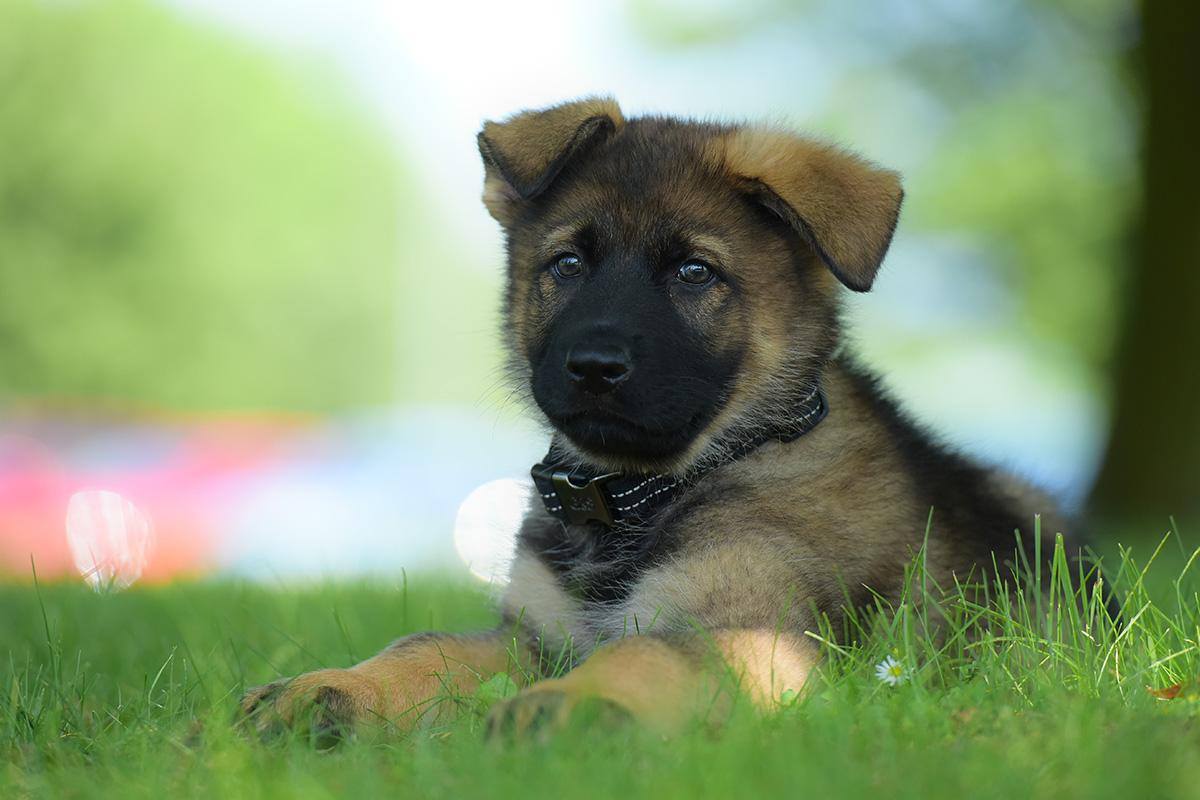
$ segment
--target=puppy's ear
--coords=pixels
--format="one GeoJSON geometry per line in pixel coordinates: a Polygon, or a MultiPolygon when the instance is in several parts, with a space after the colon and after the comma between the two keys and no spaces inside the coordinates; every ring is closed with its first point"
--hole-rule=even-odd
{"type": "Polygon", "coordinates": [[[592,97],[540,110],[521,112],[502,122],[486,122],[477,139],[485,170],[484,202],[492,216],[502,224],[510,223],[520,202],[532,199],[544,191],[571,159],[580,155],[621,128],[625,122],[620,110],[613,99],[592,97]]]}
{"type": "Polygon", "coordinates": [[[809,244],[838,279],[849,288],[862,292],[869,291],[893,236],[903,195],[898,174],[881,168],[839,148],[780,131],[746,128],[729,133],[723,140],[724,165],[747,192],[793,227],[809,244]]]}

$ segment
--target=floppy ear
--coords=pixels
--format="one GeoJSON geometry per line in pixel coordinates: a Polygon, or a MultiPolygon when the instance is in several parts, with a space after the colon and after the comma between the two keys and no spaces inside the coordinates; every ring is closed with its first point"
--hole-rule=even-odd
{"type": "Polygon", "coordinates": [[[485,170],[484,202],[492,216],[504,225],[513,219],[517,204],[535,197],[545,190],[568,162],[621,128],[625,122],[620,110],[613,99],[591,97],[541,110],[521,112],[502,122],[486,122],[477,139],[485,170]]]}
{"type": "Polygon", "coordinates": [[[869,291],[893,236],[903,195],[898,174],[838,148],[780,131],[747,128],[734,131],[724,141],[725,166],[751,195],[795,229],[843,284],[856,291],[869,291]]]}

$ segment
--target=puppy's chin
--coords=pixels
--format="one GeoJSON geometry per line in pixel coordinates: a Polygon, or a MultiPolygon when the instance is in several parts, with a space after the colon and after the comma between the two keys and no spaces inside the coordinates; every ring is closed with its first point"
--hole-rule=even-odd
{"type": "Polygon", "coordinates": [[[557,419],[551,418],[550,422],[563,437],[562,441],[575,456],[602,469],[642,473],[682,471],[696,451],[702,423],[698,418],[689,420],[683,425],[670,429],[647,427],[619,417],[595,414],[582,414],[557,419]]]}

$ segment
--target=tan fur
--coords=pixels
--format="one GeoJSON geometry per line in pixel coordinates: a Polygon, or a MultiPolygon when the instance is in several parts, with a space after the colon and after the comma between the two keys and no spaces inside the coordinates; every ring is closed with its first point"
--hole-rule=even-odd
{"type": "Polygon", "coordinates": [[[808,677],[819,661],[819,655],[815,644],[778,630],[734,630],[719,630],[712,635],[712,643],[738,686],[747,693],[760,708],[771,709],[789,692],[800,692],[805,688],[808,677]]]}
{"type": "Polygon", "coordinates": [[[493,725],[517,734],[530,733],[537,726],[564,726],[582,704],[598,701],[619,709],[649,728],[664,734],[676,733],[698,719],[711,723],[722,721],[733,706],[733,692],[744,692],[760,710],[775,709],[788,691],[800,692],[818,659],[816,647],[788,633],[762,629],[729,629],[671,637],[629,636],[597,650],[588,660],[562,678],[540,681],[492,711],[493,725]]]}
{"type": "Polygon", "coordinates": [[[699,667],[699,661],[687,652],[660,639],[633,636],[600,649],[585,662],[562,678],[539,681],[493,711],[493,720],[511,719],[512,733],[520,734],[529,730],[536,721],[554,726],[564,725],[578,705],[587,701],[600,701],[617,706],[651,728],[664,732],[678,731],[702,706],[708,677],[699,667]],[[538,720],[547,711],[553,716],[547,721],[538,720]]]}
{"type": "Polygon", "coordinates": [[[290,725],[315,702],[333,704],[329,710],[336,719],[348,723],[369,718],[403,731],[455,712],[453,700],[456,696],[471,696],[481,681],[505,671],[515,680],[522,680],[530,663],[527,652],[521,659],[523,665],[513,660],[514,653],[522,652],[512,639],[497,632],[473,636],[421,635],[401,640],[375,656],[347,669],[324,669],[250,690],[242,701],[242,713],[252,716],[261,731],[278,724],[290,725]]]}
{"type": "Polygon", "coordinates": [[[624,118],[615,101],[610,98],[594,97],[560,105],[545,112],[526,112],[515,115],[500,123],[488,121],[479,136],[481,150],[488,154],[483,202],[494,218],[505,224],[511,223],[515,203],[528,196],[539,179],[561,155],[583,128],[591,122],[604,121],[617,130],[624,124],[624,118]]]}
{"type": "Polygon", "coordinates": [[[719,142],[720,158],[733,175],[764,183],[787,204],[810,229],[830,267],[854,289],[868,290],[893,234],[903,194],[898,175],[833,146],[809,140],[786,131],[747,127],[730,133],[719,142]]]}
{"type": "Polygon", "coordinates": [[[501,600],[501,607],[508,618],[521,619],[526,628],[539,633],[543,657],[554,657],[568,649],[580,656],[588,655],[592,646],[599,640],[600,629],[596,620],[589,617],[578,601],[567,593],[546,565],[531,554],[517,552],[510,570],[509,579],[501,600]]]}

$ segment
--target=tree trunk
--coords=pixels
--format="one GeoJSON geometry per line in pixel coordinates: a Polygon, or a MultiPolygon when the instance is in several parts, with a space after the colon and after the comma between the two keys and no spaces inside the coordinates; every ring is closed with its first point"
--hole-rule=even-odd
{"type": "Polygon", "coordinates": [[[1169,514],[1184,516],[1200,514],[1200,3],[1142,0],[1139,72],[1144,106],[1141,169],[1143,204],[1136,224],[1114,380],[1113,421],[1107,451],[1090,501],[1093,513],[1112,518],[1164,518],[1169,514]]]}

